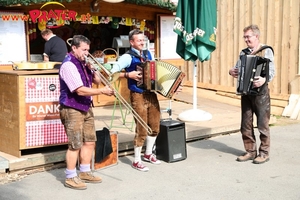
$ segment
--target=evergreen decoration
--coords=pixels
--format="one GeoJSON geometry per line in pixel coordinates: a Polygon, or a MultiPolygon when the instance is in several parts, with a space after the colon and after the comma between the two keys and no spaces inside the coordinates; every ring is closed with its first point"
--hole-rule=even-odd
{"type": "Polygon", "coordinates": [[[172,2],[171,4],[170,0],[125,0],[125,2],[141,5],[153,5],[163,8],[167,8],[167,9],[172,11],[176,11],[176,7],[172,2]]]}
{"type": "MultiPolygon", "coordinates": [[[[54,1],[62,3],[65,2],[72,2],[72,0],[0,0],[0,6],[9,6],[20,5],[24,5],[26,6],[30,4],[42,4],[48,2],[52,2],[54,1]]],[[[84,0],[75,0],[78,1],[86,1],[84,0]]]]}
{"type": "MultiPolygon", "coordinates": [[[[66,2],[79,1],[88,1],[86,0],[0,0],[0,7],[3,6],[3,7],[7,6],[20,5],[24,5],[26,6],[30,4],[42,4],[48,2],[54,2],[54,1],[62,3],[66,2]]],[[[141,5],[152,5],[167,9],[172,11],[176,11],[176,6],[168,0],[125,0],[124,2],[141,5]]]]}

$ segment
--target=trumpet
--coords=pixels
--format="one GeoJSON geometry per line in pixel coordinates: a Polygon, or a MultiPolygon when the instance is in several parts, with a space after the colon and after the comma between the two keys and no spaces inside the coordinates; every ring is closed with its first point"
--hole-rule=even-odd
{"type": "MultiPolygon", "coordinates": [[[[96,59],[89,53],[88,52],[88,56],[85,56],[85,60],[86,64],[89,64],[93,70],[97,71],[98,70],[102,73],[107,80],[112,83],[118,80],[120,73],[118,72],[112,73],[108,70],[96,59]]],[[[70,47],[73,38],[69,38],[68,40],[67,38],[67,43],[70,47]]]]}
{"type": "MultiPolygon", "coordinates": [[[[122,97],[118,91],[118,90],[113,87],[112,83],[118,79],[120,74],[119,72],[115,73],[111,73],[99,62],[90,54],[87,54],[89,55],[85,57],[86,63],[90,63],[92,68],[95,70],[101,69],[100,70],[102,73],[97,73],[97,75],[99,74],[99,77],[104,86],[107,86],[113,89],[114,91],[114,95],[123,106],[133,115],[134,119],[138,122],[146,129],[148,134],[150,135],[152,134],[152,130],[148,125],[136,112],[126,100],[122,97]]],[[[67,39],[67,43],[71,46],[71,42],[72,38],[67,39]]]]}
{"type": "Polygon", "coordinates": [[[90,64],[92,69],[96,71],[99,70],[105,78],[107,80],[111,83],[112,83],[119,79],[120,73],[118,72],[112,73],[105,68],[101,63],[90,54],[87,55],[89,56],[85,56],[85,62],[88,64],[90,64]]]}

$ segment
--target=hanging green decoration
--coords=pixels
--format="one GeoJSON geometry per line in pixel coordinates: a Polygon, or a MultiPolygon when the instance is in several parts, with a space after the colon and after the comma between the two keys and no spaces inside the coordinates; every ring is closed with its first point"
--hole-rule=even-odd
{"type": "Polygon", "coordinates": [[[163,8],[167,8],[167,9],[172,11],[176,11],[176,7],[172,2],[171,4],[170,0],[125,0],[125,2],[136,4],[143,5],[153,5],[163,8]]]}
{"type": "Polygon", "coordinates": [[[87,1],[85,0],[0,0],[0,6],[9,6],[20,5],[24,5],[26,6],[30,4],[42,4],[48,2],[53,2],[53,1],[62,3],[64,2],[68,2],[68,3],[73,1],[77,1],[81,2],[82,1],[87,1]]]}
{"type": "MultiPolygon", "coordinates": [[[[7,6],[20,5],[24,5],[26,6],[30,4],[43,4],[43,3],[56,1],[61,3],[65,2],[82,1],[88,1],[86,0],[0,0],[0,7],[3,6],[3,7],[7,6]]],[[[172,11],[176,11],[176,6],[168,0],[125,0],[124,2],[141,5],[152,5],[167,9],[172,11]]]]}

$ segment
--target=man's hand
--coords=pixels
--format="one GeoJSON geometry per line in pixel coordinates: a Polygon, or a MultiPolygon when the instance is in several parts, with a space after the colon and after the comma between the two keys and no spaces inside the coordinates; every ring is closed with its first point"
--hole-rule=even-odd
{"type": "Polygon", "coordinates": [[[44,59],[43,59],[45,62],[49,62],[49,58],[47,54],[44,53],[43,56],[44,59]]]}
{"type": "Polygon", "coordinates": [[[110,87],[106,86],[100,89],[101,94],[106,94],[104,95],[110,96],[114,95],[115,91],[114,93],[114,89],[113,91],[110,87]]]}
{"type": "Polygon", "coordinates": [[[253,86],[257,88],[258,87],[260,87],[265,83],[266,79],[265,77],[257,76],[255,78],[254,76],[253,86]]]}
{"type": "Polygon", "coordinates": [[[235,78],[239,77],[238,76],[238,68],[232,68],[229,70],[229,74],[235,78]]]}
{"type": "Polygon", "coordinates": [[[128,78],[135,79],[133,80],[140,81],[142,78],[142,73],[139,71],[132,71],[128,73],[128,78]]]}

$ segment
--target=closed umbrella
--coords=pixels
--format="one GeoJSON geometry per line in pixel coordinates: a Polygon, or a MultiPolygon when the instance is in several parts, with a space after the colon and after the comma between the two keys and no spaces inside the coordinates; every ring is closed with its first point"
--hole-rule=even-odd
{"type": "Polygon", "coordinates": [[[176,50],[177,54],[181,56],[184,60],[189,61],[193,61],[194,65],[193,90],[193,109],[184,112],[179,115],[179,119],[183,121],[202,121],[209,120],[213,117],[211,114],[202,110],[197,109],[197,72],[198,70],[196,61],[199,60],[202,62],[206,61],[210,59],[210,54],[215,50],[216,46],[216,27],[217,23],[216,12],[216,0],[179,0],[176,13],[176,17],[174,23],[174,32],[178,34],[176,50]]]}

